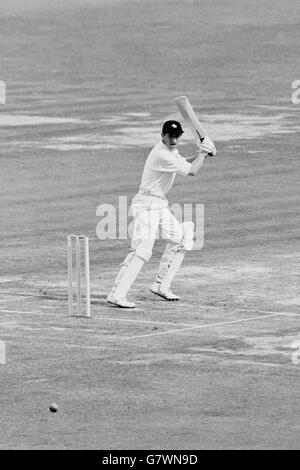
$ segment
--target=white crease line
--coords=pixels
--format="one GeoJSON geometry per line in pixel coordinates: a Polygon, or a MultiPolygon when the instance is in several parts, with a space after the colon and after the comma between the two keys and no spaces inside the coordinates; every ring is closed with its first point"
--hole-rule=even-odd
{"type": "Polygon", "coordinates": [[[145,320],[127,319],[114,318],[102,317],[97,317],[99,316],[95,317],[100,320],[104,320],[120,322],[131,322],[138,323],[155,324],[168,325],[181,326],[185,326],[190,327],[195,325],[192,324],[177,323],[171,322],[166,322],[154,321],[148,320],[150,321],[145,320]]]}
{"type": "MultiPolygon", "coordinates": [[[[291,316],[295,317],[300,316],[300,314],[289,312],[269,312],[271,315],[267,315],[237,320],[230,322],[219,323],[206,325],[197,325],[181,323],[151,321],[132,319],[123,319],[117,318],[101,317],[95,316],[96,319],[103,320],[113,321],[118,322],[127,322],[147,324],[169,325],[178,326],[185,326],[189,328],[183,328],[179,330],[174,330],[167,332],[163,332],[144,335],[130,337],[120,338],[123,339],[132,339],[142,337],[153,336],[188,330],[192,329],[205,328],[212,326],[219,326],[248,321],[257,319],[270,317],[278,315],[287,316],[291,316]]],[[[10,313],[23,314],[57,316],[57,314],[48,313],[37,311],[29,311],[15,310],[1,309],[0,313],[10,313]]],[[[48,306],[41,306],[40,309],[48,309],[57,310],[61,307],[48,306]]],[[[85,318],[87,317],[74,315],[72,316],[63,314],[63,318],[85,318]]],[[[237,309],[232,312],[240,311],[242,309],[237,309]]],[[[259,313],[268,313],[263,311],[262,311],[259,313]]],[[[245,311],[253,311],[251,310],[244,310],[245,311]]],[[[260,311],[255,310],[256,313],[260,311]]]]}
{"type": "Polygon", "coordinates": [[[142,338],[152,336],[156,336],[176,333],[184,331],[188,331],[196,329],[201,329],[214,327],[223,326],[239,323],[246,322],[259,319],[268,318],[280,315],[282,315],[283,314],[278,312],[273,314],[249,318],[247,319],[242,319],[229,322],[225,322],[217,323],[202,325],[194,326],[189,328],[185,328],[163,332],[146,334],[147,335],[140,335],[128,337],[120,338],[121,340],[125,340],[142,338]]]}
{"type": "Polygon", "coordinates": [[[0,299],[0,302],[4,302],[17,301],[23,300],[29,298],[36,297],[36,295],[27,295],[29,296],[24,296],[20,298],[14,297],[16,298],[4,299],[0,299]]]}
{"type": "Polygon", "coordinates": [[[276,367],[284,367],[288,366],[285,364],[281,364],[271,363],[256,361],[258,362],[252,361],[243,360],[236,359],[235,364],[249,364],[257,366],[258,365],[276,367]]]}
{"type": "Polygon", "coordinates": [[[4,309],[6,310],[0,310],[0,313],[9,313],[24,314],[41,315],[45,316],[46,315],[51,315],[55,316],[55,314],[42,312],[26,311],[14,310],[10,310],[4,309]]]}
{"type": "Polygon", "coordinates": [[[295,316],[299,315],[298,313],[294,312],[287,312],[269,311],[263,311],[256,309],[250,309],[238,308],[233,311],[240,311],[251,312],[267,314],[274,314],[279,313],[283,315],[288,315],[295,316]]]}
{"type": "Polygon", "coordinates": [[[23,296],[35,296],[40,297],[41,295],[41,294],[25,292],[17,292],[1,291],[0,289],[0,294],[6,295],[23,296]]]}
{"type": "MultiPolygon", "coordinates": [[[[194,307],[201,309],[222,309],[220,308],[224,309],[224,306],[215,306],[209,305],[205,306],[201,305],[197,305],[185,303],[180,302],[182,303],[179,304],[177,303],[178,306],[182,307],[189,307],[196,308],[194,307]]],[[[162,300],[160,301],[162,302],[164,301],[162,300]]],[[[161,300],[157,300],[159,301],[161,300]]]]}
{"type": "Polygon", "coordinates": [[[288,312],[281,312],[281,315],[286,316],[291,316],[295,317],[299,316],[300,318],[300,314],[296,313],[288,312]]]}
{"type": "MultiPolygon", "coordinates": [[[[130,322],[134,323],[151,324],[166,325],[181,326],[192,327],[196,325],[191,324],[180,323],[166,322],[152,321],[132,319],[124,319],[116,318],[100,317],[96,316],[95,318],[101,320],[105,320],[119,322],[130,322]]],[[[28,314],[39,315],[37,314],[44,315],[51,315],[51,313],[37,312],[29,311],[7,310],[0,310],[0,313],[15,313],[28,314]]],[[[46,308],[57,309],[60,307],[49,307],[45,306],[47,307],[40,307],[42,308],[46,308]]],[[[86,318],[84,317],[80,317],[76,315],[73,315],[72,318],[86,318]]],[[[69,318],[70,317],[72,317],[68,315],[64,315],[69,318]]]]}

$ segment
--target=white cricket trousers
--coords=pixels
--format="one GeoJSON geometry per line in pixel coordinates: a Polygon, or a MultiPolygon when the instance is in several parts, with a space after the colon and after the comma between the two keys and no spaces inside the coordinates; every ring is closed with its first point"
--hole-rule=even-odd
{"type": "Polygon", "coordinates": [[[154,243],[156,239],[161,238],[176,245],[181,244],[183,237],[183,226],[168,208],[168,200],[162,199],[152,196],[148,196],[138,193],[134,198],[131,206],[132,214],[134,218],[134,223],[131,241],[132,248],[140,258],[145,261],[149,261],[151,257],[154,243]]]}

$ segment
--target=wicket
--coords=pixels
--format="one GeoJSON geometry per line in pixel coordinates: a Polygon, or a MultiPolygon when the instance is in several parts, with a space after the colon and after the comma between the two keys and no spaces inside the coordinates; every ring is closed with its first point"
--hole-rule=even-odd
{"type": "Polygon", "coordinates": [[[90,278],[89,255],[89,239],[84,236],[70,235],[68,238],[68,305],[69,315],[73,315],[73,304],[74,300],[73,283],[73,246],[75,246],[75,253],[76,289],[77,311],[77,316],[91,317],[90,300],[90,278]],[[81,272],[81,259],[82,245],[84,249],[84,261],[85,283],[85,298],[86,308],[85,315],[82,315],[81,282],[82,273],[81,272]]]}

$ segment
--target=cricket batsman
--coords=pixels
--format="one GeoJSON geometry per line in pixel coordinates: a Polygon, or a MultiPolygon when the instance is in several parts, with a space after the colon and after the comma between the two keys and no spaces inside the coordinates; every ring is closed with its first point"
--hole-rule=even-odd
{"type": "Polygon", "coordinates": [[[108,303],[120,308],[134,308],[135,304],[126,298],[128,291],[137,277],[144,263],[150,260],[158,229],[161,228],[162,237],[168,241],[162,256],[156,277],[151,287],[151,292],[168,301],[177,301],[181,298],[171,291],[171,284],[182,263],[186,252],[192,250],[194,235],[194,222],[179,222],[168,208],[167,194],[173,185],[176,175],[193,176],[197,175],[207,155],[216,156],[216,150],[214,144],[207,136],[202,140],[197,142],[198,151],[196,155],[188,161],[177,151],[177,144],[184,131],[179,121],[169,120],[163,124],[161,135],[161,141],[154,146],[146,161],[139,190],[133,199],[131,207],[134,220],[134,224],[131,242],[131,250],[123,262],[112,289],[107,298],[108,303]]]}

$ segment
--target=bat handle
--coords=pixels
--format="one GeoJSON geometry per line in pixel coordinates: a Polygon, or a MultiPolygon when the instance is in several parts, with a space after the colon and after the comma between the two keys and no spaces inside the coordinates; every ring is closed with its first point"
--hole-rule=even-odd
{"type": "MultiPolygon", "coordinates": [[[[197,129],[196,133],[197,132],[200,142],[202,143],[205,138],[206,137],[201,137],[197,129]]],[[[209,157],[213,157],[213,155],[211,152],[207,154],[209,157]]]]}
{"type": "Polygon", "coordinates": [[[202,143],[205,137],[201,137],[198,130],[196,130],[198,136],[201,143],[202,143]]]}

